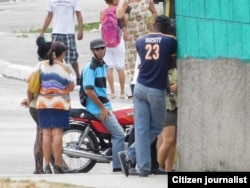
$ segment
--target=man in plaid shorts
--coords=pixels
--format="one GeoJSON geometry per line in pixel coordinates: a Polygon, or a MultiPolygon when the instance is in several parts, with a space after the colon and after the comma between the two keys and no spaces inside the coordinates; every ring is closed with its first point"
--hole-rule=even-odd
{"type": "Polygon", "coordinates": [[[76,16],[79,29],[77,35],[77,39],[80,40],[83,38],[83,19],[82,17],[80,5],[78,0],[66,0],[62,1],[54,0],[50,0],[47,9],[48,13],[46,18],[45,19],[44,24],[41,30],[40,36],[44,36],[44,33],[48,27],[51,22],[51,21],[53,17],[53,27],[51,37],[52,37],[52,41],[57,41],[61,42],[65,44],[67,48],[65,58],[64,58],[66,63],[71,64],[71,65],[75,72],[77,80],[76,83],[78,86],[80,83],[80,76],[78,62],[78,54],[75,39],[75,14],[76,16]]]}

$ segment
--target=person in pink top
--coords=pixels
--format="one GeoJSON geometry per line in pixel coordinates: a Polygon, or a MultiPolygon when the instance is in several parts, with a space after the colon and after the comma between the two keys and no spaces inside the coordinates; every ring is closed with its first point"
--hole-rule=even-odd
{"type": "Polygon", "coordinates": [[[108,70],[107,79],[109,84],[110,90],[110,98],[116,98],[116,94],[114,86],[113,70],[116,69],[118,74],[119,81],[120,87],[119,98],[124,99],[125,99],[125,46],[124,39],[122,39],[126,37],[126,29],[127,29],[125,17],[123,13],[123,12],[122,8],[118,7],[119,1],[120,0],[105,0],[107,6],[106,8],[101,10],[100,13],[100,19],[101,23],[102,23],[105,17],[105,12],[107,9],[111,10],[115,10],[115,15],[117,19],[118,25],[122,33],[120,42],[117,46],[113,47],[106,47],[106,52],[104,58],[105,63],[108,65],[108,70]]]}

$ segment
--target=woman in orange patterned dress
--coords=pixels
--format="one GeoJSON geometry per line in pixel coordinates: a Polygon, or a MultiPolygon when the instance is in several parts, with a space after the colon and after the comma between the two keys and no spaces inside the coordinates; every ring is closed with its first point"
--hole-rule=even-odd
{"type": "MultiPolygon", "coordinates": [[[[43,133],[42,143],[43,147],[43,151],[45,166],[44,172],[47,174],[53,173],[50,167],[50,161],[52,150],[55,159],[53,169],[54,173],[63,173],[62,164],[62,136],[64,128],[69,128],[69,120],[70,98],[70,93],[74,88],[75,86],[73,73],[63,64],[63,60],[66,52],[66,46],[59,42],[53,42],[49,51],[48,52],[48,60],[41,61],[36,70],[40,67],[40,76],[41,80],[40,87],[41,85],[40,91],[38,95],[36,106],[38,117],[38,123],[43,133]]],[[[27,92],[28,98],[28,105],[32,99],[33,95],[30,91],[27,92]]]]}

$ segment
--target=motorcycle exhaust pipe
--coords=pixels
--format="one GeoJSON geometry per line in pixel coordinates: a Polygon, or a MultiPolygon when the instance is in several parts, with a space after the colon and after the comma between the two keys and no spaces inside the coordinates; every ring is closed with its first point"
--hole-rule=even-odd
{"type": "Polygon", "coordinates": [[[82,158],[80,157],[87,158],[93,160],[95,160],[99,162],[103,162],[110,163],[112,159],[110,158],[112,157],[108,156],[92,153],[86,151],[78,150],[71,148],[63,148],[63,154],[65,154],[69,156],[70,157],[75,157],[82,158]]]}

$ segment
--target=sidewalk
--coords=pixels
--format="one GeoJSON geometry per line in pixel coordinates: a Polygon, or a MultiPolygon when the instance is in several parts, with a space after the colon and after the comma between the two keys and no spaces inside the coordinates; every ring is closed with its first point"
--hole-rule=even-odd
{"type": "MultiPolygon", "coordinates": [[[[56,174],[50,175],[37,175],[27,176],[23,175],[17,176],[7,176],[4,178],[10,178],[13,180],[27,180],[40,181],[45,180],[49,182],[53,182],[66,183],[74,185],[83,186],[94,188],[140,188],[138,187],[147,188],[167,188],[167,176],[165,175],[152,175],[146,178],[136,176],[132,176],[126,177],[122,174],[108,173],[110,174],[104,174],[100,172],[101,173],[95,174],[70,174],[54,175],[56,174]]],[[[1,179],[4,176],[0,176],[1,179]]]]}

